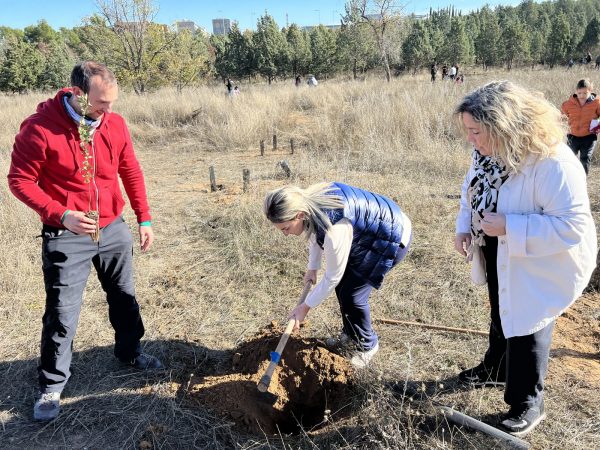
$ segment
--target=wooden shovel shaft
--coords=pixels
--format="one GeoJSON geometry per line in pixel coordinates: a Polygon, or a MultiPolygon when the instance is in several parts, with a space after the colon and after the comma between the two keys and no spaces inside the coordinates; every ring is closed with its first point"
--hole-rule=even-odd
{"type": "Polygon", "coordinates": [[[472,334],[487,336],[490,334],[485,331],[470,329],[450,327],[439,325],[429,324],[417,322],[396,320],[381,318],[376,318],[375,321],[381,323],[403,325],[412,326],[416,326],[424,328],[433,329],[452,332],[472,334]]]}
{"type": "MultiPolygon", "coordinates": [[[[274,353],[277,355],[277,359],[272,359],[267,369],[257,385],[259,392],[266,392],[270,384],[273,375],[279,361],[279,358],[283,351],[291,334],[295,323],[295,319],[290,319],[283,334],[280,339],[274,353]]],[[[299,300],[298,305],[304,302],[311,287],[311,282],[305,283],[305,285],[299,300]]]]}

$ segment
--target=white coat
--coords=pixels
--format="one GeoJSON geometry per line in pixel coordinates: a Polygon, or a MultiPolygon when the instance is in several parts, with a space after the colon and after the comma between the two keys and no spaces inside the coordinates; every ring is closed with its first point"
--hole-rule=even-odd
{"type": "MultiPolygon", "coordinates": [[[[595,226],[591,213],[586,183],[586,175],[581,164],[567,144],[559,144],[556,156],[541,159],[531,156],[518,173],[512,173],[499,190],[497,212],[506,215],[506,234],[498,237],[497,263],[499,294],[499,309],[503,332],[506,338],[528,335],[540,330],[563,313],[581,294],[587,285],[596,265],[597,249],[597,238],[595,226]]],[[[470,233],[471,210],[467,195],[467,188],[474,175],[474,170],[472,165],[463,183],[460,209],[456,222],[456,233],[470,233]]],[[[485,267],[474,267],[473,274],[482,273],[485,267]]],[[[484,265],[484,259],[479,257],[472,260],[484,265]]]]}

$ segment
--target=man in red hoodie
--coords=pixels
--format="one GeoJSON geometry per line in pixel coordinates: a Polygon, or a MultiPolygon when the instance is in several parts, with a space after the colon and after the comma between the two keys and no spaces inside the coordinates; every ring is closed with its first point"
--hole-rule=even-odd
{"type": "Polygon", "coordinates": [[[106,294],[110,321],[115,331],[114,355],[123,363],[142,370],[163,368],[162,363],[156,358],[141,351],[140,340],[145,332],[134,290],[132,256],[133,237],[122,216],[124,202],[119,185],[119,176],[138,220],[141,251],[148,251],[154,239],[143,174],[135,154],[128,129],[123,118],[112,112],[112,106],[118,95],[118,85],[113,73],[104,65],[89,60],[75,66],[71,75],[71,88],[60,90],[55,97],[38,105],[36,113],[24,121],[15,140],[8,179],[11,193],[39,214],[42,222],[42,262],[46,293],[46,305],[42,328],[40,364],[38,368],[40,395],[34,406],[34,419],[39,420],[52,420],[58,415],[60,408],[60,395],[71,373],[72,343],[78,322],[83,292],[93,264],[106,294]],[[88,217],[88,211],[97,211],[98,220],[88,217]],[[99,227],[99,240],[95,238],[99,227]]]}

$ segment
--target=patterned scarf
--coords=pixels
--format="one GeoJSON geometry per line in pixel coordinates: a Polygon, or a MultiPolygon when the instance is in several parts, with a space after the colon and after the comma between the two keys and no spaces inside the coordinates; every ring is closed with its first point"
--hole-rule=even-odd
{"type": "Polygon", "coordinates": [[[485,212],[496,212],[499,188],[507,179],[509,174],[507,169],[498,159],[488,156],[482,156],[476,148],[473,152],[473,164],[475,171],[475,175],[472,180],[468,189],[468,196],[471,206],[471,232],[473,245],[485,246],[484,238],[485,234],[481,227],[481,221],[485,212]]]}

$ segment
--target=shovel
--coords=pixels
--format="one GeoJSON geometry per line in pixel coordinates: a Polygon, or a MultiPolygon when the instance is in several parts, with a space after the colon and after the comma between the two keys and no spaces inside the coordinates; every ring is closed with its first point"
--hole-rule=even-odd
{"type": "MultiPolygon", "coordinates": [[[[275,351],[270,353],[271,360],[269,365],[264,374],[261,378],[257,386],[258,390],[262,393],[267,393],[272,377],[281,357],[283,351],[295,324],[295,319],[290,319],[283,334],[280,339],[275,351]]],[[[311,287],[311,282],[307,282],[305,285],[299,300],[298,304],[301,304],[306,298],[311,287]]]]}

